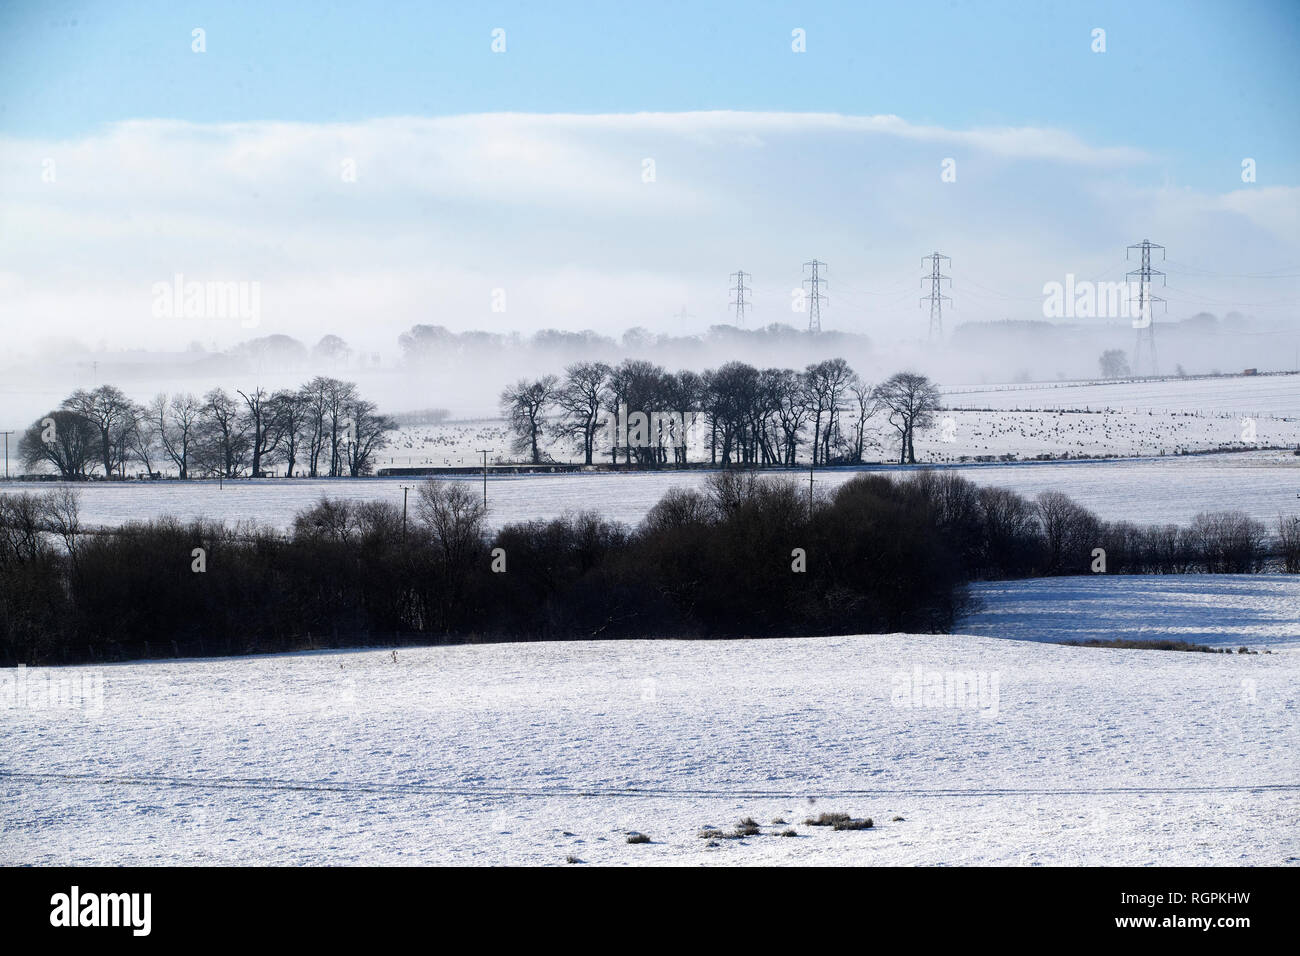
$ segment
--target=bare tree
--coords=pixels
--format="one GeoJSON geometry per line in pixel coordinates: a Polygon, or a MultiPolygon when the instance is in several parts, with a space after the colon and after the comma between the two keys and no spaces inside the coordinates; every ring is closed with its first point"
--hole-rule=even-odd
{"type": "Polygon", "coordinates": [[[100,461],[106,478],[112,477],[118,466],[122,463],[126,446],[125,438],[139,413],[138,409],[122,391],[114,386],[105,384],[92,390],[79,389],[62,402],[62,408],[84,418],[98,432],[100,461]]]}
{"type": "Polygon", "coordinates": [[[300,393],[306,405],[307,413],[306,426],[304,430],[307,446],[310,477],[317,477],[326,461],[330,477],[341,475],[346,465],[342,449],[345,437],[352,438],[348,431],[345,406],[357,397],[355,384],[324,376],[317,376],[303,386],[300,393]]]}
{"type": "Polygon", "coordinates": [[[141,408],[138,415],[132,423],[126,437],[129,449],[150,477],[154,474],[153,459],[159,445],[159,430],[154,422],[149,409],[141,408]]]}
{"type": "Polygon", "coordinates": [[[192,393],[177,394],[168,402],[167,395],[159,393],[148,406],[147,414],[156,431],[157,437],[163,451],[177,468],[181,480],[188,479],[192,453],[196,444],[202,405],[192,393]]]}
{"type": "Polygon", "coordinates": [[[854,423],[854,438],[853,453],[854,463],[862,463],[864,455],[866,442],[866,428],[868,421],[878,413],[882,404],[876,389],[872,384],[855,375],[849,385],[849,391],[853,398],[858,413],[854,423]]]}
{"type": "Polygon", "coordinates": [[[760,372],[748,363],[732,361],[715,370],[706,371],[704,378],[706,385],[704,403],[704,409],[710,425],[713,462],[726,466],[734,463],[753,464],[756,445],[752,437],[753,408],[759,397],[760,372]]]}
{"type": "Polygon", "coordinates": [[[522,379],[502,392],[500,398],[502,410],[515,437],[511,447],[517,453],[529,451],[531,464],[541,463],[540,440],[545,430],[545,412],[554,400],[558,378],[552,374],[533,381],[522,379]]]}
{"type": "Polygon", "coordinates": [[[358,398],[355,384],[331,378],[325,379],[325,407],[328,423],[328,440],[330,452],[330,477],[337,477],[342,475],[346,466],[344,447],[345,441],[355,440],[354,425],[348,419],[347,406],[358,398]]]}
{"type": "Polygon", "coordinates": [[[928,427],[939,405],[940,397],[938,389],[927,377],[914,372],[900,372],[892,376],[878,387],[876,397],[888,411],[889,422],[900,435],[900,464],[915,463],[913,438],[916,428],[928,427]]]}
{"type": "Polygon", "coordinates": [[[200,418],[200,446],[205,464],[209,472],[220,474],[228,478],[236,477],[242,472],[250,444],[246,422],[236,401],[221,388],[214,388],[205,395],[200,418]]]}
{"type": "Polygon", "coordinates": [[[664,384],[665,396],[671,409],[681,416],[670,419],[675,464],[687,464],[689,455],[689,437],[696,423],[704,397],[705,387],[702,376],[692,371],[687,370],[665,377],[664,384]]]}
{"type": "Polygon", "coordinates": [[[1279,515],[1277,524],[1279,541],[1286,573],[1295,573],[1300,572],[1300,517],[1279,515]]]}
{"type": "Polygon", "coordinates": [[[1035,503],[1035,508],[1047,550],[1048,573],[1070,573],[1086,569],[1091,551],[1099,543],[1101,526],[1097,517],[1063,493],[1055,491],[1039,493],[1035,503]]]}
{"type": "Polygon", "coordinates": [[[249,430],[249,448],[251,456],[251,471],[254,478],[261,476],[263,457],[272,451],[279,439],[279,424],[275,416],[276,405],[270,401],[270,395],[263,387],[259,386],[250,393],[240,391],[236,393],[243,399],[247,412],[246,419],[249,430]]]}
{"type": "Polygon", "coordinates": [[[88,468],[95,459],[99,436],[97,431],[88,420],[76,413],[59,409],[31,424],[21,436],[18,447],[19,458],[30,469],[43,462],[53,465],[62,477],[69,480],[81,480],[86,478],[88,468]]]}
{"type": "Polygon", "coordinates": [[[1263,563],[1265,547],[1266,529],[1262,523],[1239,510],[1198,514],[1189,529],[1205,570],[1210,573],[1253,573],[1259,570],[1263,563]]]}
{"type": "Polygon", "coordinates": [[[810,395],[814,428],[813,456],[815,464],[819,459],[824,464],[830,462],[832,441],[837,431],[837,419],[842,407],[844,394],[854,377],[853,371],[843,358],[835,358],[807,366],[805,378],[810,395]],[[821,429],[821,417],[824,413],[827,418],[825,429],[821,429]],[[820,456],[818,452],[819,442],[821,447],[820,456]]]}
{"type": "Polygon", "coordinates": [[[343,410],[350,432],[344,445],[345,460],[349,475],[355,477],[368,474],[371,469],[373,454],[387,444],[389,432],[397,428],[396,422],[389,417],[378,414],[375,403],[354,397],[345,402],[343,410]]]}
{"type": "Polygon", "coordinates": [[[80,519],[80,493],[70,487],[65,487],[45,493],[41,499],[42,514],[49,528],[60,537],[69,554],[75,562],[77,555],[77,537],[81,530],[80,519]]]}
{"type": "Polygon", "coordinates": [[[308,475],[313,478],[318,476],[320,461],[328,439],[328,405],[329,379],[321,376],[317,376],[302,386],[299,392],[305,411],[305,419],[304,438],[307,444],[308,475]]]}
{"type": "Polygon", "coordinates": [[[299,451],[310,419],[308,399],[299,392],[284,390],[272,395],[270,401],[275,419],[279,423],[277,449],[279,456],[286,464],[286,477],[293,477],[299,451]]]}
{"type": "Polygon", "coordinates": [[[782,369],[778,380],[774,383],[772,395],[783,448],[783,464],[792,468],[796,462],[801,433],[811,414],[807,391],[800,375],[789,369],[782,369]]]}
{"type": "Polygon", "coordinates": [[[569,365],[565,370],[565,377],[562,385],[556,392],[555,401],[563,413],[561,428],[563,433],[577,441],[582,449],[585,464],[592,465],[596,433],[601,427],[601,410],[604,405],[608,379],[611,372],[610,366],[602,362],[579,362],[569,365]]]}

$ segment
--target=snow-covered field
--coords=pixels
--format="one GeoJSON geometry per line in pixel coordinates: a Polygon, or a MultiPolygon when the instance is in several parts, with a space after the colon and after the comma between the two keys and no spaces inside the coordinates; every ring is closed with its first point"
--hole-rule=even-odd
{"type": "MultiPolygon", "coordinates": [[[[549,643],[361,651],[0,672],[0,864],[564,863],[567,858],[598,864],[1297,864],[1300,852],[1300,581],[1274,576],[1098,576],[980,584],[981,605],[950,635],[898,635],[761,641],[549,643]],[[1072,647],[1050,642],[1114,637],[1177,640],[1272,653],[1229,655],[1072,647]],[[871,830],[835,831],[802,822],[825,811],[873,818],[871,830]],[[742,839],[701,839],[700,829],[730,830],[745,816],[759,821],[762,833],[742,839]],[[81,706],[32,707],[53,686],[81,706]]],[[[1298,441],[1296,377],[1106,384],[948,395],[949,404],[1032,411],[951,411],[916,443],[921,457],[1154,454],[1164,450],[1213,447],[1240,440],[1240,416],[1256,416],[1260,444],[1298,441]],[[1088,415],[1047,409],[1114,409],[1088,415]]],[[[957,466],[966,478],[1028,494],[1061,489],[1108,520],[1187,523],[1200,511],[1241,509],[1272,526],[1278,514],[1300,514],[1300,458],[1281,451],[1173,457],[957,466]]],[[[284,526],[321,496],[401,503],[403,479],[118,483],[81,484],[83,521],[96,526],[167,514],[284,526]]],[[[672,486],[700,486],[707,472],[492,476],[487,493],[494,525],[588,509],[634,524],[672,486]]],[[[402,431],[392,464],[473,465],[480,447],[506,453],[502,425],[489,420],[402,431]]],[[[817,472],[817,487],[826,492],[864,469],[817,472]]],[[[42,490],[51,486],[0,482],[0,491],[42,490]]]]}
{"type": "Polygon", "coordinates": [[[1166,379],[1147,381],[1098,381],[1082,383],[1031,383],[1020,385],[952,385],[943,387],[944,403],[951,407],[1045,409],[1109,409],[1147,412],[1152,410],[1224,413],[1252,416],[1294,416],[1300,413],[1300,374],[1211,378],[1166,379]]]}
{"type": "Polygon", "coordinates": [[[1048,578],[980,583],[972,589],[984,607],[959,624],[961,632],[1031,641],[1145,640],[1170,639],[1223,648],[1276,649],[1300,645],[1300,575],[1166,575],[1134,576],[1101,574],[1086,577],[1048,578]]]}
{"type": "MultiPolygon", "coordinates": [[[[1300,448],[1300,417],[1244,416],[1228,413],[1155,412],[987,411],[945,410],[936,416],[934,427],[918,431],[915,442],[918,462],[953,462],[1009,455],[1023,460],[1040,456],[1067,457],[1164,456],[1223,449],[1300,448]]],[[[890,448],[889,436],[882,436],[882,448],[890,448]]]]}
{"type": "MultiPolygon", "coordinates": [[[[596,864],[1284,864],[1300,862],[1300,655],[1276,641],[1273,655],[1231,655],[1078,648],[982,636],[896,635],[820,639],[508,644],[358,652],[142,663],[45,671],[66,680],[82,674],[102,678],[101,711],[0,708],[0,864],[564,863],[568,856],[596,864]],[[824,811],[870,816],[875,828],[848,832],[805,826],[804,819],[824,811]],[[762,824],[761,834],[740,840],[699,838],[702,827],[730,829],[746,815],[762,824]],[[627,844],[633,830],[650,836],[649,844],[627,844]],[[954,694],[935,694],[946,678],[954,694]]],[[[1188,618],[1243,634],[1262,627],[1246,601],[1207,601],[1200,582],[1189,582],[1178,605],[1176,579],[1158,582],[1171,633],[1188,618]]],[[[1134,593],[1119,587],[1110,599],[1118,616],[1134,593]]]]}
{"type": "MultiPolygon", "coordinates": [[[[1152,459],[996,464],[959,466],[961,474],[980,484],[1003,486],[1031,496],[1045,490],[1063,490],[1107,520],[1129,520],[1139,524],[1188,523],[1198,512],[1240,509],[1273,527],[1279,514],[1300,514],[1300,457],[1282,452],[1254,452],[1152,459]]],[[[294,514],[325,496],[356,500],[386,500],[401,506],[403,484],[412,485],[412,479],[308,480],[261,479],[230,482],[126,482],[77,484],[82,496],[82,518],[87,524],[113,526],[129,520],[168,514],[184,519],[204,517],[231,522],[248,519],[279,528],[289,527],[294,514]]],[[[707,472],[667,472],[653,473],[596,473],[493,476],[489,479],[490,520],[496,524],[562,515],[567,510],[594,509],[616,519],[635,524],[669,487],[702,485],[707,472]]],[[[831,489],[864,469],[836,469],[816,473],[817,488],[831,489]]],[[[54,485],[0,482],[0,492],[40,490],[54,485]]],[[[480,477],[449,478],[466,482],[478,490],[480,477]]],[[[786,473],[806,483],[807,472],[786,473]]],[[[893,465],[875,469],[897,474],[893,465]]]]}
{"type": "MultiPolygon", "coordinates": [[[[955,385],[943,388],[944,411],[915,437],[917,456],[932,462],[956,461],[983,456],[1149,456],[1215,450],[1226,447],[1300,446],[1300,374],[1246,377],[975,386],[955,385]]],[[[497,417],[402,428],[378,457],[378,467],[411,466],[464,467],[479,463],[481,450],[488,449],[490,462],[515,460],[506,423],[497,417]]],[[[895,433],[881,415],[868,425],[867,436],[874,441],[866,457],[887,460],[895,453],[895,433]]],[[[581,462],[581,455],[570,440],[543,438],[543,451],[557,462],[581,462]]],[[[703,458],[705,434],[701,426],[693,459],[703,458]]]]}
{"type": "MultiPolygon", "coordinates": [[[[1267,412],[1168,408],[1078,411],[1072,402],[1053,403],[1053,390],[1007,393],[1018,397],[1012,401],[1002,395],[952,396],[953,407],[939,411],[930,427],[918,430],[915,440],[918,461],[951,462],[1003,455],[1027,460],[1040,456],[1153,456],[1218,450],[1300,446],[1300,379],[1293,379],[1288,404],[1278,399],[1279,410],[1267,412]],[[982,402],[987,396],[1014,406],[991,411],[982,402]],[[1046,407],[1034,410],[1039,401],[1046,407]]],[[[480,450],[487,449],[492,463],[520,460],[511,450],[508,430],[499,419],[409,427],[395,433],[390,446],[377,456],[376,467],[473,467],[481,461],[480,450]]],[[[868,449],[863,460],[891,460],[897,453],[896,432],[879,416],[866,429],[868,449]]],[[[569,440],[543,440],[543,451],[555,462],[581,463],[582,456],[569,440]]],[[[691,461],[702,461],[708,458],[707,434],[701,424],[692,443],[691,461]]],[[[608,461],[608,450],[599,460],[608,461]]]]}

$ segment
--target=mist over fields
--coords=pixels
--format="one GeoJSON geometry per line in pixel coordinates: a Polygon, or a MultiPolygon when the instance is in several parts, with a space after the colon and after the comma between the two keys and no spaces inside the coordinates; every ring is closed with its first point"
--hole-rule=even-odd
{"type": "MultiPolygon", "coordinates": [[[[1107,349],[1132,350],[1135,333],[1129,322],[1089,323],[1038,320],[958,323],[949,341],[935,347],[917,339],[877,341],[866,335],[828,331],[815,336],[786,323],[753,330],[719,324],[693,335],[670,335],[636,327],[618,335],[550,330],[527,334],[457,332],[433,325],[413,342],[410,328],[395,333],[388,347],[367,352],[326,330],[332,349],[322,349],[320,339],[301,340],[264,329],[223,350],[196,338],[186,350],[96,348],[77,340],[46,341],[0,356],[0,418],[20,427],[53,409],[72,389],[110,382],[141,403],[161,391],[203,393],[214,387],[293,387],[317,373],[353,380],[389,414],[434,407],[446,409],[452,418],[496,417],[500,390],[520,377],[562,372],[566,365],[581,360],[647,359],[670,368],[702,369],[738,359],[760,367],[800,367],[833,357],[844,357],[865,379],[882,380],[901,368],[915,368],[946,387],[1035,381],[1092,380],[1099,377],[1098,357],[1107,349]]],[[[1300,357],[1300,331],[1232,314],[1201,313],[1181,320],[1156,320],[1160,372],[1192,375],[1294,370],[1300,357]]]]}

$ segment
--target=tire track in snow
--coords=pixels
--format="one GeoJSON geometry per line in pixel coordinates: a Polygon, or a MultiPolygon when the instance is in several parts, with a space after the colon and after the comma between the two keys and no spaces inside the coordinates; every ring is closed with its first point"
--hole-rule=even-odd
{"type": "Polygon", "coordinates": [[[665,788],[659,787],[540,789],[490,787],[463,788],[416,784],[355,781],[308,781],[271,778],[196,777],[126,774],[73,774],[0,771],[0,780],[30,783],[78,783],[105,786],[189,787],[207,789],[395,794],[493,798],[498,797],[542,798],[687,797],[698,798],[843,799],[874,796],[965,797],[1088,795],[1126,794],[1131,795],[1232,793],[1265,791],[1300,792],[1300,783],[1268,783],[1241,785],[1142,787],[982,788],[869,788],[794,792],[786,790],[744,789],[665,788]]]}

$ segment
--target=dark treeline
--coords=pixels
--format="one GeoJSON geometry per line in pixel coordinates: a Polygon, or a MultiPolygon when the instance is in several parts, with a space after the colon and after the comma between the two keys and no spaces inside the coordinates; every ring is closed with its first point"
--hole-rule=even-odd
{"type": "Polygon", "coordinates": [[[384,447],[397,423],[378,412],[374,403],[362,398],[354,383],[319,375],[297,389],[271,392],[259,387],[231,394],[217,387],[200,397],[190,393],[160,394],[144,406],[133,402],[117,387],[106,384],[90,390],[78,389],[53,410],[27,428],[19,440],[19,457],[27,467],[51,466],[66,480],[82,480],[91,476],[124,477],[128,463],[135,462],[144,473],[155,476],[161,468],[174,469],[179,478],[261,476],[282,465],[286,476],[357,476],[371,473],[375,453],[384,447]]]}
{"type": "Polygon", "coordinates": [[[456,332],[439,325],[417,324],[398,337],[403,363],[417,368],[459,364],[474,357],[498,360],[507,353],[522,353],[544,360],[558,356],[615,362],[630,353],[640,356],[652,355],[662,361],[680,360],[704,350],[740,355],[824,355],[828,352],[863,354],[870,351],[870,340],[862,334],[834,331],[812,332],[779,322],[748,329],[732,325],[711,325],[704,334],[673,335],[656,333],[639,326],[627,329],[617,338],[589,330],[575,331],[544,329],[530,335],[479,330],[456,332]]]}
{"type": "Polygon", "coordinates": [[[1090,572],[1102,547],[1108,572],[1259,572],[1279,552],[1287,571],[1300,571],[1300,520],[1282,519],[1276,546],[1261,524],[1239,513],[1203,514],[1189,527],[1144,528],[1102,522],[1065,496],[1050,491],[1031,501],[1004,489],[980,487],[950,472],[925,471],[905,479],[865,473],[814,499],[796,482],[731,470],[712,476],[703,492],[674,488],[633,528],[587,513],[489,530],[482,502],[468,486],[451,480],[421,484],[409,520],[391,503],[324,500],[296,516],[290,532],[159,519],[98,533],[81,528],[74,491],[0,496],[0,657],[7,663],[53,663],[164,655],[208,655],[377,644],[549,639],[704,638],[949,631],[967,603],[966,584],[972,580],[1090,572]]]}
{"type": "Polygon", "coordinates": [[[857,464],[875,440],[867,425],[877,414],[885,418],[899,438],[899,463],[915,463],[914,432],[930,425],[941,398],[938,389],[925,375],[901,371],[877,386],[863,380],[842,357],[814,362],[802,370],[759,367],[733,360],[716,369],[669,371],[654,362],[628,359],[617,365],[596,361],[571,363],[562,375],[520,380],[500,393],[500,407],[515,437],[513,450],[535,464],[543,462],[546,437],[570,440],[589,466],[602,454],[610,455],[611,464],[678,465],[689,463],[689,428],[703,428],[704,459],[715,466],[795,467],[805,447],[813,465],[857,464]]]}

